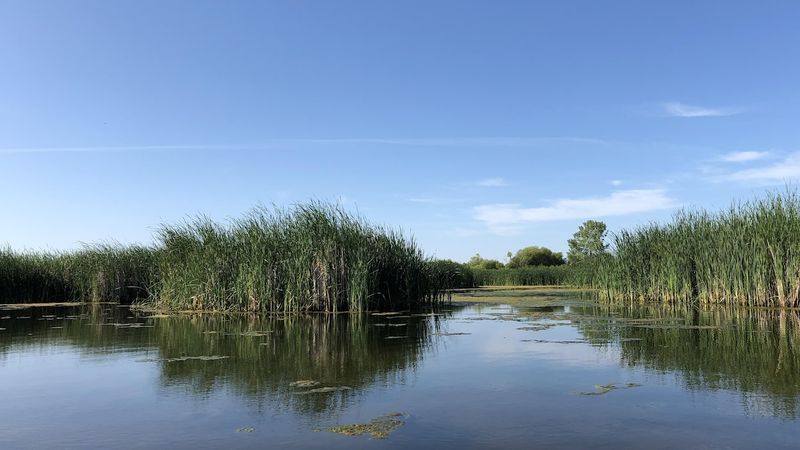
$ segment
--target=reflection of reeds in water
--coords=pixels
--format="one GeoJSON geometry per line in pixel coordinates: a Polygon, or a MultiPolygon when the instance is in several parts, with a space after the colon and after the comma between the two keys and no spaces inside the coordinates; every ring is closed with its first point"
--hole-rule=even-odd
{"type": "Polygon", "coordinates": [[[576,318],[579,328],[589,341],[618,343],[623,364],[633,367],[644,367],[652,370],[677,372],[689,389],[733,390],[743,393],[743,405],[753,413],[792,418],[798,417],[800,386],[800,311],[759,308],[705,308],[697,309],[686,306],[649,305],[626,307],[605,305],[584,309],[581,313],[582,318],[576,318]]]}
{"type": "Polygon", "coordinates": [[[416,368],[439,327],[441,316],[389,319],[385,316],[345,314],[282,315],[184,315],[134,320],[154,328],[125,328],[128,310],[100,304],[93,315],[89,308],[71,308],[70,312],[47,309],[39,311],[14,311],[14,315],[35,314],[31,320],[8,320],[17,325],[0,334],[0,353],[14,344],[17,350],[27,345],[40,346],[67,344],[84,353],[107,354],[122,351],[137,352],[128,356],[144,364],[158,364],[163,388],[183,390],[201,398],[219,389],[226,389],[248,398],[249,403],[289,409],[306,414],[321,414],[345,405],[371,385],[401,382],[416,368]],[[325,392],[306,393],[311,389],[289,385],[298,380],[315,380],[315,387],[351,388],[325,392]],[[84,320],[39,321],[41,314],[79,317],[83,314],[84,320]],[[37,336],[48,334],[49,339],[24,339],[29,332],[37,336]],[[375,323],[405,323],[402,327],[374,326],[375,323]],[[48,328],[56,323],[65,328],[55,333],[48,332],[48,328]],[[408,336],[403,339],[385,339],[397,335],[408,336]],[[226,358],[196,358],[201,356],[226,358]]]}

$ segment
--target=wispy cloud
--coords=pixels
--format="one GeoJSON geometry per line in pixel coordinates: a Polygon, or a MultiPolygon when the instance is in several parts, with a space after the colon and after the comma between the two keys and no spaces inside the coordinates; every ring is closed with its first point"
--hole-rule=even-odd
{"type": "Polygon", "coordinates": [[[618,179],[615,179],[610,181],[609,183],[613,186],[617,187],[622,185],[623,183],[623,181],[618,179]]]}
{"type": "Polygon", "coordinates": [[[666,114],[675,117],[691,118],[702,117],[710,117],[729,116],[741,113],[741,109],[729,107],[705,107],[693,105],[690,105],[678,102],[669,102],[662,104],[662,106],[666,114]]]}
{"type": "Polygon", "coordinates": [[[509,186],[505,179],[498,177],[493,178],[488,178],[478,181],[477,185],[483,187],[502,187],[509,186]]]}
{"type": "Polygon", "coordinates": [[[127,146],[87,146],[65,147],[22,147],[0,148],[0,154],[39,153],[103,152],[119,152],[174,151],[197,150],[222,149],[231,148],[227,146],[199,145],[129,145],[127,146]]]}
{"type": "Polygon", "coordinates": [[[562,136],[526,137],[512,136],[496,136],[494,137],[439,137],[417,138],[368,138],[364,137],[348,138],[331,138],[307,139],[303,138],[287,139],[278,139],[274,142],[320,143],[341,144],[376,144],[410,146],[489,146],[512,147],[522,147],[560,142],[568,142],[586,144],[603,144],[607,142],[600,139],[582,137],[562,136]]]}
{"type": "Polygon", "coordinates": [[[550,144],[558,142],[569,142],[579,144],[602,144],[606,142],[598,139],[566,136],[568,137],[443,137],[421,138],[375,138],[361,137],[339,138],[275,138],[265,139],[258,143],[245,145],[241,144],[208,145],[200,144],[176,145],[111,145],[48,147],[12,147],[0,148],[0,154],[23,153],[91,152],[169,151],[192,150],[255,150],[273,148],[280,148],[287,145],[377,145],[431,147],[527,147],[550,144]]]}
{"type": "Polygon", "coordinates": [[[637,190],[622,190],[616,191],[604,197],[593,197],[573,199],[561,199],[550,202],[548,206],[527,208],[516,204],[492,204],[479,206],[474,209],[473,218],[485,224],[490,230],[499,234],[512,234],[520,230],[521,226],[536,222],[573,219],[584,219],[631,214],[671,208],[678,206],[677,202],[668,196],[664,189],[639,189],[637,190]]]}
{"type": "Polygon", "coordinates": [[[722,181],[748,181],[760,183],[774,184],[778,184],[795,181],[800,177],[800,152],[796,152],[775,163],[733,172],[722,176],[722,181]]]}
{"type": "Polygon", "coordinates": [[[725,154],[720,157],[721,160],[727,162],[745,162],[754,161],[766,158],[769,154],[769,152],[763,151],[742,151],[738,152],[733,152],[725,154]]]}

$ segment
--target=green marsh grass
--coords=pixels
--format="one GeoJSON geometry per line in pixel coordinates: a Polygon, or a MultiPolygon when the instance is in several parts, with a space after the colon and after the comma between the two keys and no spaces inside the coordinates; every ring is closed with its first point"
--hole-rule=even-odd
{"type": "Polygon", "coordinates": [[[712,213],[702,210],[681,212],[668,224],[650,224],[631,231],[623,231],[613,237],[613,254],[597,262],[589,284],[598,289],[606,299],[637,302],[650,301],[677,303],[729,304],[776,307],[800,307],[800,198],[795,190],[782,193],[772,193],[762,199],[736,204],[724,212],[712,213]]]}
{"type": "Polygon", "coordinates": [[[372,225],[334,205],[315,202],[285,210],[258,207],[242,218],[223,223],[200,217],[175,225],[162,225],[157,232],[155,245],[151,247],[127,247],[114,244],[92,245],[78,251],[55,253],[16,252],[0,249],[0,303],[19,303],[65,301],[113,301],[125,303],[145,301],[155,307],[173,310],[205,310],[291,312],[317,311],[334,312],[404,309],[435,304],[448,299],[448,289],[473,286],[472,273],[462,265],[447,261],[435,261],[425,256],[413,240],[392,229],[372,225]]]}
{"type": "Polygon", "coordinates": [[[337,207],[318,202],[286,210],[257,208],[244,218],[221,224],[202,218],[179,225],[163,226],[159,231],[162,253],[159,263],[159,279],[154,297],[156,305],[172,309],[192,309],[267,311],[324,311],[329,312],[401,309],[437,303],[445,297],[449,278],[446,267],[433,264],[412,241],[395,230],[371,225],[337,207]]]}
{"type": "Polygon", "coordinates": [[[519,268],[483,269],[473,269],[474,281],[475,285],[480,286],[554,286],[567,284],[570,279],[571,271],[572,267],[565,265],[559,266],[538,266],[519,268]]]}
{"type": "Polygon", "coordinates": [[[156,251],[152,248],[136,246],[125,247],[113,244],[97,244],[72,252],[50,253],[16,252],[9,249],[0,249],[0,303],[28,303],[62,301],[112,301],[127,303],[148,296],[154,277],[156,251]]]}

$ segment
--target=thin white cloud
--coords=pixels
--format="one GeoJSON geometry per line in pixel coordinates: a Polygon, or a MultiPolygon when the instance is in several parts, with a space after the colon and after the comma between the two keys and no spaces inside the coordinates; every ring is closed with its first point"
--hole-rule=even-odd
{"type": "Polygon", "coordinates": [[[677,202],[668,196],[664,189],[640,189],[636,190],[622,190],[616,191],[605,197],[594,197],[574,199],[561,199],[550,202],[548,206],[528,208],[515,204],[492,204],[475,207],[473,213],[474,219],[484,223],[491,230],[499,234],[512,234],[520,229],[523,225],[537,222],[576,219],[585,219],[632,214],[672,208],[678,206],[677,202]]]}
{"type": "Polygon", "coordinates": [[[555,142],[567,142],[579,144],[602,144],[606,142],[598,139],[578,137],[451,137],[417,138],[373,138],[355,137],[353,138],[276,138],[266,139],[257,144],[246,145],[236,144],[214,145],[109,145],[61,147],[12,147],[0,148],[0,154],[23,153],[89,152],[167,151],[188,150],[255,150],[279,147],[292,144],[309,145],[341,144],[364,145],[422,146],[429,147],[458,147],[469,146],[484,147],[488,146],[499,147],[526,147],[551,144],[555,142]]]}
{"type": "Polygon", "coordinates": [[[623,183],[623,181],[618,179],[613,179],[615,180],[611,180],[610,183],[611,185],[617,187],[622,185],[623,183]]]}
{"type": "Polygon", "coordinates": [[[737,108],[723,107],[705,107],[693,105],[690,105],[678,102],[670,102],[662,104],[664,111],[669,115],[675,117],[691,118],[702,117],[710,117],[729,116],[741,113],[741,110],[737,108]]]}
{"type": "Polygon", "coordinates": [[[603,144],[607,141],[593,138],[564,136],[542,137],[524,137],[514,136],[496,137],[441,137],[419,138],[367,138],[363,137],[349,138],[329,138],[309,139],[303,138],[277,139],[273,142],[286,143],[293,143],[354,144],[377,144],[411,146],[486,146],[521,147],[545,144],[556,142],[567,142],[587,144],[603,144]]]}
{"type": "Polygon", "coordinates": [[[86,152],[125,152],[148,151],[168,151],[191,150],[226,149],[230,147],[224,146],[200,145],[145,145],[137,146],[93,146],[71,147],[22,147],[0,148],[0,154],[39,153],[63,153],[86,152]]]}
{"type": "Polygon", "coordinates": [[[493,178],[488,178],[478,181],[477,185],[483,187],[502,187],[509,186],[505,179],[498,177],[493,178]]]}
{"type": "Polygon", "coordinates": [[[759,167],[755,167],[750,169],[736,171],[722,176],[721,179],[729,181],[747,181],[771,184],[779,184],[797,180],[800,176],[800,152],[789,155],[784,159],[775,163],[759,167]]]}
{"type": "Polygon", "coordinates": [[[769,152],[763,151],[742,151],[738,152],[733,152],[725,154],[720,157],[721,160],[727,162],[747,162],[754,161],[766,158],[769,154],[769,152]]]}

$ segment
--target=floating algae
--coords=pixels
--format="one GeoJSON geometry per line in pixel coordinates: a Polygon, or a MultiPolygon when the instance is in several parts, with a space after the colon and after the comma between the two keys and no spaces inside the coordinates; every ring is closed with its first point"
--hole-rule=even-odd
{"type": "Polygon", "coordinates": [[[227,359],[231,357],[229,356],[210,355],[212,356],[187,356],[171,358],[157,359],[150,359],[140,360],[137,362],[176,362],[192,360],[207,361],[213,361],[227,359]]]}
{"type": "Polygon", "coordinates": [[[629,389],[639,387],[641,386],[641,384],[635,383],[627,383],[622,386],[618,386],[617,384],[611,383],[612,384],[599,385],[595,385],[595,391],[587,392],[579,392],[578,395],[591,396],[598,396],[605,395],[614,390],[623,389],[629,389]]]}
{"type": "Polygon", "coordinates": [[[289,383],[290,388],[291,387],[298,388],[308,388],[315,387],[320,385],[320,382],[315,380],[299,380],[289,383]]]}
{"type": "Polygon", "coordinates": [[[255,428],[253,427],[241,427],[243,428],[239,428],[235,431],[242,433],[251,433],[255,431],[255,428]]]}
{"type": "Polygon", "coordinates": [[[348,386],[336,386],[334,387],[324,387],[312,389],[305,391],[297,392],[296,395],[303,395],[323,393],[329,393],[334,392],[351,390],[352,388],[348,386]]]}
{"type": "Polygon", "coordinates": [[[232,333],[227,335],[234,335],[250,337],[262,337],[267,336],[271,333],[273,332],[270,331],[246,331],[248,332],[236,333],[232,333]]]}
{"type": "Polygon", "coordinates": [[[531,339],[524,339],[520,342],[531,342],[540,343],[563,344],[581,344],[588,342],[585,340],[553,340],[531,339]]]}
{"type": "Polygon", "coordinates": [[[715,326],[686,325],[677,324],[673,325],[629,325],[633,328],[654,329],[684,329],[703,330],[718,329],[721,327],[715,326]]]}
{"type": "Polygon", "coordinates": [[[170,362],[174,362],[192,360],[208,361],[212,361],[226,359],[231,358],[229,356],[210,355],[212,356],[188,356],[173,358],[168,358],[163,361],[170,362]]]}
{"type": "Polygon", "coordinates": [[[335,426],[327,429],[327,431],[348,436],[360,436],[368,433],[371,439],[385,439],[389,437],[391,433],[401,426],[405,424],[406,415],[402,413],[396,412],[381,416],[376,418],[367,423],[363,423],[335,426]]]}
{"type": "Polygon", "coordinates": [[[153,325],[148,325],[141,323],[110,323],[104,325],[111,325],[116,327],[117,328],[152,328],[156,327],[153,325]]]}
{"type": "Polygon", "coordinates": [[[523,331],[543,331],[554,327],[559,325],[561,324],[535,324],[533,325],[520,327],[516,329],[518,330],[523,331]]]}

